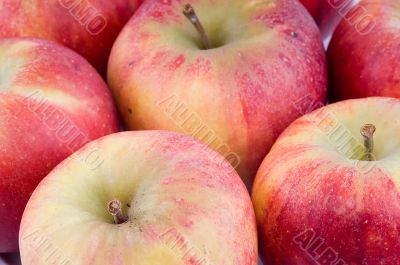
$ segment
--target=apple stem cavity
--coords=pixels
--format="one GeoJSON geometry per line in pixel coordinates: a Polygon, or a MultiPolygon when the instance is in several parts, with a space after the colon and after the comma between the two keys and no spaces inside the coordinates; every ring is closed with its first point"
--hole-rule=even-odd
{"type": "Polygon", "coordinates": [[[122,203],[118,200],[110,200],[112,201],[108,202],[107,209],[108,207],[108,211],[114,218],[115,225],[116,224],[120,224],[124,223],[128,221],[128,217],[123,215],[122,208],[122,203]]]}
{"type": "Polygon", "coordinates": [[[196,13],[194,9],[190,4],[186,4],[183,9],[183,13],[190,21],[194,26],[200,35],[201,38],[205,49],[210,49],[212,48],[210,40],[202,24],[201,23],[199,18],[196,13]]]}
{"type": "Polygon", "coordinates": [[[360,132],[364,139],[364,144],[366,153],[366,157],[368,161],[374,161],[373,154],[374,143],[373,136],[376,130],[376,127],[372,124],[366,124],[362,126],[360,132]]]}

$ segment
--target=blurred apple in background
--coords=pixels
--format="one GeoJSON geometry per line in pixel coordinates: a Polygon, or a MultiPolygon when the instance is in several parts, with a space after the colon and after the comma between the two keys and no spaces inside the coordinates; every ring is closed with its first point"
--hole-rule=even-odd
{"type": "Polygon", "coordinates": [[[313,17],[318,25],[320,29],[322,38],[324,39],[325,46],[327,47],[333,33],[336,27],[342,19],[347,13],[359,0],[299,0],[306,8],[313,17]]]}
{"type": "Polygon", "coordinates": [[[218,155],[190,137],[175,133],[159,131],[143,131],[141,132],[125,132],[105,137],[89,144],[62,163],[45,178],[34,192],[25,210],[20,231],[20,247],[22,263],[39,265],[56,264],[103,264],[107,265],[128,264],[152,265],[156,264],[171,265],[197,264],[234,265],[257,265],[257,236],[255,218],[252,204],[245,186],[235,171],[228,167],[221,166],[213,157],[218,155]],[[99,167],[93,170],[82,163],[80,157],[88,156],[95,149],[105,161],[99,167]]]}
{"type": "Polygon", "coordinates": [[[123,30],[113,48],[109,63],[108,76],[109,83],[126,126],[128,130],[147,129],[163,129],[177,131],[194,136],[227,158],[237,170],[248,187],[252,184],[257,168],[277,137],[292,121],[311,108],[291,104],[307,97],[318,106],[325,102],[326,90],[326,68],[325,55],[318,29],[310,16],[297,0],[247,1],[237,0],[187,1],[191,6],[175,0],[149,0],[144,2],[123,30]],[[185,15],[197,25],[192,25],[185,15]]]}
{"type": "Polygon", "coordinates": [[[92,63],[102,74],[106,74],[106,69],[108,58],[113,42],[124,25],[143,0],[114,0],[110,1],[98,0],[50,0],[46,1],[40,0],[32,0],[28,1],[20,0],[2,0],[0,6],[0,19],[3,23],[0,24],[0,37],[37,37],[56,41],[75,50],[92,63]]]}
{"type": "Polygon", "coordinates": [[[21,265],[20,257],[18,253],[8,253],[4,254],[0,254],[0,265],[21,265]]]}
{"type": "MultiPolygon", "coordinates": [[[[86,61],[73,51],[53,42],[23,38],[21,39],[0,39],[0,200],[0,252],[18,251],[18,230],[22,213],[31,194],[40,180],[50,172],[57,164],[90,140],[118,131],[118,124],[115,110],[110,93],[105,83],[95,70],[86,61]]],[[[95,168],[99,162],[94,152],[91,157],[81,158],[95,168]]]]}
{"type": "Polygon", "coordinates": [[[300,1],[305,7],[311,15],[313,18],[318,19],[319,15],[320,9],[323,3],[329,0],[300,0],[300,1]]]}
{"type": "Polygon", "coordinates": [[[333,99],[337,101],[345,99],[373,96],[381,96],[400,97],[400,40],[399,36],[400,28],[400,2],[397,0],[364,0],[352,9],[345,19],[340,24],[336,30],[328,50],[329,62],[331,73],[332,89],[331,91],[333,99]]]}
{"type": "Polygon", "coordinates": [[[398,120],[400,116],[400,100],[392,98],[368,98],[346,101],[327,106],[297,120],[283,132],[263,162],[257,174],[252,195],[257,217],[261,256],[268,265],[360,264],[377,264],[398,265],[400,261],[400,126],[398,120]]]}

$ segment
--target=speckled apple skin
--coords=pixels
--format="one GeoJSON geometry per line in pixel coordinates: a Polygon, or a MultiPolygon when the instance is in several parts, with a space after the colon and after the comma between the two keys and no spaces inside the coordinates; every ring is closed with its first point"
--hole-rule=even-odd
{"type": "Polygon", "coordinates": [[[374,96],[383,96],[400,98],[400,68],[399,64],[400,52],[400,39],[399,35],[400,25],[400,1],[376,0],[365,0],[353,8],[347,16],[352,18],[353,24],[343,20],[338,26],[334,34],[328,50],[329,65],[332,83],[332,98],[336,101],[353,98],[358,98],[374,96]],[[360,34],[356,27],[363,29],[363,23],[353,23],[360,19],[365,16],[359,16],[362,10],[371,17],[371,25],[360,32],[369,32],[366,34],[360,34]]]}
{"type": "Polygon", "coordinates": [[[18,229],[24,208],[31,194],[40,180],[44,177],[60,162],[87,142],[118,130],[118,124],[116,112],[110,93],[105,83],[95,70],[81,57],[71,50],[52,42],[30,39],[2,39],[0,43],[0,252],[9,252],[18,250],[18,229]]]}
{"type": "Polygon", "coordinates": [[[318,110],[297,120],[285,130],[263,162],[255,180],[252,197],[255,208],[260,242],[260,252],[267,265],[307,265],[324,264],[347,265],[375,264],[396,265],[400,264],[400,159],[399,144],[400,124],[398,118],[400,114],[400,100],[391,98],[367,98],[340,102],[318,110]],[[376,161],[356,165],[359,161],[350,159],[344,155],[349,148],[340,148],[350,137],[344,135],[343,128],[349,131],[356,141],[362,145],[363,139],[360,133],[361,126],[367,123],[373,123],[376,127],[374,141],[376,161]],[[327,253],[337,253],[336,260],[327,258],[327,253]]]}
{"type": "Polygon", "coordinates": [[[108,58],[112,45],[120,31],[143,0],[114,0],[110,1],[98,0],[49,0],[45,1],[41,0],[2,0],[0,6],[0,21],[5,22],[0,24],[0,37],[36,37],[56,41],[66,46],[75,50],[83,56],[103,74],[105,75],[108,58]],[[95,27],[97,20],[99,28],[95,27]],[[106,22],[104,28],[102,22],[106,22]]]}
{"type": "Polygon", "coordinates": [[[188,1],[195,9],[211,39],[217,36],[224,39],[225,43],[217,48],[202,51],[197,45],[198,35],[194,28],[182,14],[182,5],[176,0],[150,0],[145,2],[124,28],[113,48],[109,63],[108,80],[122,117],[128,129],[162,129],[182,132],[194,136],[218,151],[218,144],[223,143],[240,158],[240,163],[236,168],[248,187],[252,184],[257,168],[280,133],[295,119],[314,107],[297,104],[306,96],[317,106],[324,104],[326,91],[326,70],[325,55],[319,33],[315,23],[298,1],[286,0],[262,1],[258,0],[244,1],[221,0],[209,1],[204,0],[188,1]],[[213,141],[195,130],[190,131],[183,125],[177,123],[175,117],[166,112],[162,101],[174,95],[185,107],[173,114],[183,120],[194,114],[202,124],[189,124],[196,129],[202,126],[211,131],[217,140],[213,141]]]}
{"type": "Polygon", "coordinates": [[[20,242],[21,256],[23,264],[45,265],[48,253],[44,247],[37,247],[34,237],[47,238],[53,249],[60,250],[50,261],[54,261],[57,256],[59,264],[63,259],[73,264],[121,265],[129,264],[152,265],[156,264],[171,265],[211,264],[218,265],[257,265],[257,237],[254,211],[247,189],[236,172],[220,165],[208,155],[213,152],[192,138],[177,133],[162,131],[139,131],[114,134],[92,142],[66,160],[50,173],[40,184],[32,196],[25,210],[20,231],[20,242]],[[117,226],[107,211],[107,202],[116,198],[122,202],[124,214],[129,215],[129,221],[117,226]],[[97,169],[92,170],[83,164],[79,157],[88,155],[94,149],[105,160],[97,169]]]}

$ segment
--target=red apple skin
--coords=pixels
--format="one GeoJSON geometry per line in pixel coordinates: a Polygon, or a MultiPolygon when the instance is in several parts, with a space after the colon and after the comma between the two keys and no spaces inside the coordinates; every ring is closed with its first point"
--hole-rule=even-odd
{"type": "Polygon", "coordinates": [[[343,18],[346,13],[356,4],[357,0],[299,0],[305,7],[313,17],[319,28],[323,39],[327,45],[335,29],[340,22],[343,18]]]}
{"type": "Polygon", "coordinates": [[[321,4],[322,3],[326,0],[300,0],[300,1],[305,7],[311,15],[313,18],[317,18],[318,16],[321,4]]]}
{"type": "MultiPolygon", "coordinates": [[[[390,123],[400,115],[400,100],[392,98],[366,98],[339,102],[320,109],[295,121],[281,135],[261,165],[254,183],[252,197],[255,208],[259,234],[260,252],[264,262],[269,265],[313,265],[317,264],[350,265],[373,264],[400,265],[400,186],[398,140],[390,140],[400,133],[399,123],[390,123]],[[363,140],[359,132],[361,126],[369,122],[375,124],[377,128],[375,135],[375,147],[381,155],[375,165],[359,167],[354,166],[355,161],[343,156],[330,142],[331,133],[342,125],[356,137],[362,146],[363,140]],[[329,262],[323,258],[332,250],[338,254],[335,262],[329,262]]],[[[338,144],[343,146],[343,138],[338,137],[337,133],[338,144]]]]}
{"type": "Polygon", "coordinates": [[[87,142],[100,137],[118,131],[117,115],[107,86],[95,70],[87,61],[71,50],[55,43],[42,40],[19,38],[13,39],[1,39],[0,44],[0,196],[0,252],[9,252],[18,250],[18,231],[21,218],[24,208],[31,194],[41,179],[46,176],[53,167],[87,142]],[[41,99],[44,94],[45,104],[41,99]],[[63,118],[57,120],[56,115],[63,118]]]}
{"type": "MultiPolygon", "coordinates": [[[[332,100],[339,101],[344,99],[359,98],[373,96],[379,96],[400,97],[400,69],[399,65],[400,51],[399,25],[400,21],[400,1],[378,0],[364,0],[350,11],[348,17],[352,16],[357,17],[357,13],[361,8],[365,9],[372,19],[370,25],[363,30],[363,34],[359,33],[354,25],[345,20],[340,23],[334,34],[328,50],[328,59],[332,84],[332,100]]],[[[361,24],[358,27],[363,28],[361,24]]]]}
{"type": "MultiPolygon", "coordinates": [[[[159,129],[192,134],[161,109],[159,102],[175,95],[185,106],[185,110],[174,114],[183,120],[193,113],[198,116],[207,130],[211,130],[219,140],[214,142],[197,132],[193,135],[216,150],[221,142],[240,158],[240,164],[236,168],[247,186],[251,187],[257,169],[273,143],[281,132],[295,119],[305,113],[310,106],[299,106],[295,104],[308,96],[318,107],[325,102],[327,81],[325,54],[318,29],[307,12],[298,1],[286,0],[274,0],[269,4],[263,2],[257,5],[250,1],[233,1],[228,9],[223,0],[211,1],[190,1],[202,19],[206,28],[212,27],[213,13],[226,12],[227,17],[238,16],[233,21],[244,21],[237,24],[238,29],[249,28],[246,34],[254,34],[210,50],[201,50],[193,44],[190,48],[182,47],[192,40],[196,33],[193,27],[182,14],[182,7],[178,1],[149,0],[144,2],[122,31],[113,48],[110,58],[108,72],[109,84],[126,127],[130,130],[159,129]],[[253,40],[257,37],[263,41],[253,40]]],[[[202,127],[198,123],[190,125],[196,128],[202,127]]],[[[237,36],[237,30],[233,29],[237,36]]]]}
{"type": "Polygon", "coordinates": [[[37,0],[30,1],[18,0],[2,0],[0,7],[0,20],[8,22],[0,24],[0,37],[36,37],[56,41],[76,51],[84,57],[103,74],[105,74],[109,54],[113,43],[124,25],[143,0],[114,0],[110,1],[98,0],[51,0],[47,1],[37,0]],[[94,21],[99,21],[99,27],[97,28],[94,21]],[[85,13],[84,10],[96,10],[92,12],[85,13]],[[84,14],[92,14],[86,16],[84,14]],[[103,25],[106,25],[103,30],[103,25]]]}

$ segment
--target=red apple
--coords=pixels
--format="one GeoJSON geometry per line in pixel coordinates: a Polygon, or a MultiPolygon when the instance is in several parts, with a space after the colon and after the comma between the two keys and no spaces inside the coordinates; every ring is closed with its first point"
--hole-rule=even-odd
{"type": "MultiPolygon", "coordinates": [[[[1,39],[0,44],[0,253],[18,250],[18,229],[24,208],[32,192],[41,179],[48,174],[52,168],[84,144],[99,137],[115,132],[118,128],[117,119],[111,96],[107,87],[102,79],[92,67],[82,58],[74,52],[55,43],[31,39],[1,39]]],[[[96,167],[102,161],[96,158],[98,154],[94,153],[89,157],[81,158],[92,167],[96,167]]]]}
{"type": "Polygon", "coordinates": [[[315,20],[320,29],[323,38],[325,43],[328,44],[333,33],[336,27],[342,19],[347,13],[358,1],[356,0],[299,0],[306,8],[315,20]]]}
{"type": "Polygon", "coordinates": [[[354,5],[359,1],[357,0],[321,0],[322,2],[319,7],[318,16],[317,14],[316,20],[321,32],[321,34],[327,47],[336,28],[340,22],[354,5]]]}
{"type": "Polygon", "coordinates": [[[75,50],[91,62],[100,72],[105,73],[110,50],[115,39],[122,28],[136,9],[142,0],[50,0],[46,1],[40,0],[2,0],[0,6],[0,37],[17,37],[22,36],[37,37],[56,41],[75,50]]]}
{"type": "Polygon", "coordinates": [[[399,65],[400,55],[400,43],[399,32],[400,18],[399,14],[400,10],[400,2],[395,0],[364,0],[350,11],[344,20],[340,23],[335,32],[328,51],[330,69],[332,78],[332,96],[334,100],[340,100],[352,98],[357,98],[373,96],[381,96],[400,97],[400,69],[399,65]]]}
{"type": "Polygon", "coordinates": [[[395,265],[400,264],[400,137],[400,125],[398,121],[400,114],[400,100],[392,98],[366,98],[346,101],[327,106],[297,120],[285,130],[263,162],[257,174],[252,195],[259,230],[260,252],[267,265],[313,265],[317,264],[346,265],[376,264],[395,265]]]}
{"type": "Polygon", "coordinates": [[[320,9],[323,2],[328,1],[326,0],[300,0],[300,1],[314,18],[318,18],[320,9]]]}
{"type": "Polygon", "coordinates": [[[183,6],[179,0],[147,0],[143,4],[124,29],[114,45],[109,63],[108,80],[126,127],[131,130],[142,129],[163,129],[181,132],[195,137],[219,152],[235,167],[249,188],[260,163],[277,137],[304,109],[297,109],[287,102],[302,100],[306,96],[320,104],[324,103],[326,91],[326,74],[325,55],[318,29],[298,0],[246,1],[239,0],[189,1],[193,6],[183,6]],[[212,46],[206,49],[207,38],[200,35],[182,13],[184,8],[187,15],[194,16],[196,12],[212,46]]]}
{"type": "Polygon", "coordinates": [[[255,218],[252,204],[246,188],[237,174],[232,168],[222,166],[215,157],[222,158],[192,138],[175,133],[159,131],[121,132],[105,137],[89,144],[61,164],[44,179],[33,194],[25,210],[20,231],[20,246],[22,263],[40,265],[54,264],[107,265],[133,264],[148,265],[208,264],[221,265],[257,265],[257,238],[255,218]],[[95,149],[105,162],[94,170],[82,163],[80,158],[90,155],[95,149]]]}

